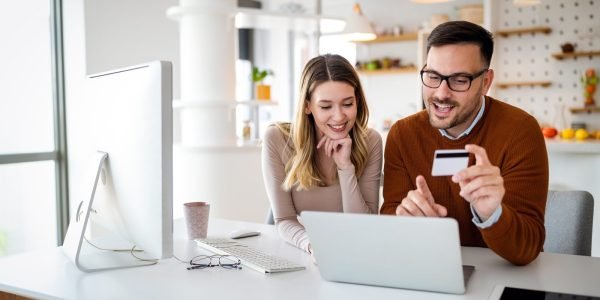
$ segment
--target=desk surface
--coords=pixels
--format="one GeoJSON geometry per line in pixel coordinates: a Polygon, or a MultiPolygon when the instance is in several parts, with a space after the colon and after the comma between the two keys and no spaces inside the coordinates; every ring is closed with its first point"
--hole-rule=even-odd
{"type": "MultiPolygon", "coordinates": [[[[209,236],[225,236],[229,231],[239,228],[253,228],[262,232],[262,236],[243,239],[242,242],[275,255],[281,256],[305,265],[307,269],[302,271],[273,274],[261,274],[249,268],[238,270],[216,268],[188,271],[186,265],[174,259],[167,259],[154,266],[89,273],[82,273],[64,256],[61,248],[55,248],[0,258],[0,290],[28,297],[44,299],[264,299],[462,299],[487,299],[497,284],[562,292],[600,296],[600,285],[597,278],[600,273],[600,258],[543,253],[530,265],[523,267],[514,266],[500,258],[488,249],[462,247],[463,264],[474,265],[476,269],[468,284],[466,295],[453,295],[329,282],[322,280],[318,271],[318,266],[313,265],[310,256],[279,239],[275,227],[268,225],[216,219],[209,224],[209,236]]],[[[181,222],[176,222],[175,254],[182,259],[204,252],[182,236],[181,222]]]]}

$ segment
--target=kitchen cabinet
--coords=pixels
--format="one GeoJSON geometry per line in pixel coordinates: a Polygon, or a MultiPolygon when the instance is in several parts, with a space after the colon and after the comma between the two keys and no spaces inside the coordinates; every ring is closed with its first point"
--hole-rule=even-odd
{"type": "Polygon", "coordinates": [[[395,36],[384,36],[368,42],[356,43],[357,61],[362,63],[387,57],[393,60],[400,59],[400,67],[374,70],[357,70],[369,105],[371,126],[382,133],[386,131],[390,123],[417,112],[421,108],[420,81],[418,74],[418,32],[409,32],[395,36]]]}
{"type": "Polygon", "coordinates": [[[592,243],[592,256],[600,256],[600,224],[600,185],[598,185],[598,170],[600,170],[600,141],[568,141],[554,139],[545,141],[548,154],[549,170],[549,189],[554,190],[584,190],[590,192],[594,197],[594,223],[592,243]]]}
{"type": "Polygon", "coordinates": [[[413,73],[417,72],[417,68],[415,67],[416,59],[415,53],[418,36],[418,32],[411,32],[399,35],[380,36],[373,40],[367,41],[356,42],[357,50],[357,61],[361,63],[362,67],[357,71],[362,75],[390,75],[406,73],[413,73]],[[399,66],[387,67],[376,69],[366,69],[366,64],[374,60],[382,60],[387,57],[392,60],[399,59],[400,61],[399,66]]]}

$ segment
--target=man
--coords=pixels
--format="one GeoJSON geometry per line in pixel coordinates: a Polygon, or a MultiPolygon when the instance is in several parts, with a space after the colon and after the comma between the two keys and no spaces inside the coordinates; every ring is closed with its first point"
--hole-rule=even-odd
{"type": "Polygon", "coordinates": [[[388,135],[385,150],[383,205],[380,213],[406,216],[451,217],[458,221],[462,246],[488,247],[502,257],[516,265],[525,265],[534,260],[542,249],[545,237],[544,216],[548,185],[548,164],[545,143],[538,124],[532,116],[519,109],[485,95],[492,84],[494,73],[489,67],[493,50],[492,34],[480,26],[465,21],[446,22],[433,30],[428,39],[426,64],[421,71],[423,101],[427,109],[394,123],[388,135]],[[471,153],[469,166],[452,176],[440,177],[431,176],[434,151],[438,149],[464,149],[471,153]]]}

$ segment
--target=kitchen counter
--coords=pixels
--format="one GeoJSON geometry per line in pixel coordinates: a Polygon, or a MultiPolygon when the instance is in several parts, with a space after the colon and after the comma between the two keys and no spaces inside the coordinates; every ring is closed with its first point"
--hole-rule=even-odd
{"type": "Polygon", "coordinates": [[[584,141],[570,140],[546,139],[546,144],[548,153],[563,153],[586,154],[600,154],[600,140],[588,140],[584,141]]]}
{"type": "Polygon", "coordinates": [[[594,223],[592,245],[592,256],[600,256],[600,186],[598,182],[600,166],[600,140],[588,140],[584,141],[552,139],[547,139],[546,141],[549,163],[549,187],[553,190],[585,190],[591,193],[596,201],[594,207],[594,223]]]}

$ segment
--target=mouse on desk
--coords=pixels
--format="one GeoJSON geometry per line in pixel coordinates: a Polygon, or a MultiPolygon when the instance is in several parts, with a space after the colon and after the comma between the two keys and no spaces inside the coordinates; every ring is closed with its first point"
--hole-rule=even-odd
{"type": "Polygon", "coordinates": [[[229,233],[229,238],[234,239],[239,239],[249,237],[256,236],[260,235],[260,232],[248,229],[236,229],[238,230],[234,230],[229,233]]]}

